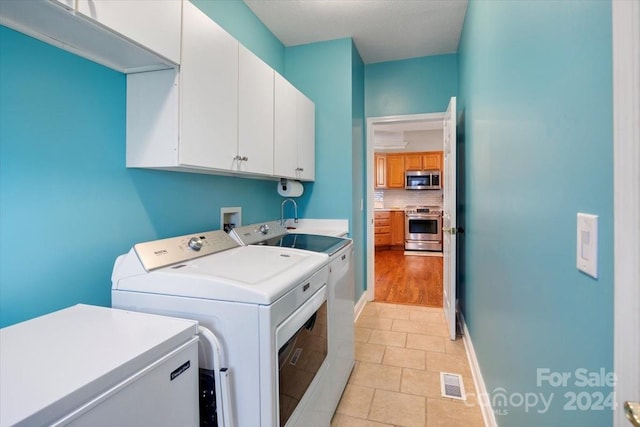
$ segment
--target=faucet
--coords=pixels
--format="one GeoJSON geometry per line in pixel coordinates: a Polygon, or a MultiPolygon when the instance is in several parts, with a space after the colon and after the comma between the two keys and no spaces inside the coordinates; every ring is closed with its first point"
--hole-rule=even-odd
{"type": "Polygon", "coordinates": [[[286,203],[289,202],[293,203],[294,209],[294,223],[298,223],[298,220],[297,205],[296,201],[290,198],[287,198],[282,202],[281,207],[281,217],[280,221],[282,226],[284,226],[285,221],[284,214],[284,208],[286,203]]]}

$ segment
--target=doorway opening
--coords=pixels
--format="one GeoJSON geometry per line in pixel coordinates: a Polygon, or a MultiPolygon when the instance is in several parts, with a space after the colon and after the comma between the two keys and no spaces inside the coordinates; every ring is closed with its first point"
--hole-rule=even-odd
{"type": "Polygon", "coordinates": [[[443,133],[444,112],[423,114],[367,118],[366,174],[367,178],[367,299],[395,303],[442,307],[443,265],[442,251],[405,251],[406,218],[404,209],[408,206],[425,206],[442,209],[442,190],[406,190],[404,186],[406,166],[412,169],[442,169],[443,133]],[[440,157],[427,158],[425,153],[440,153],[440,157]]]}

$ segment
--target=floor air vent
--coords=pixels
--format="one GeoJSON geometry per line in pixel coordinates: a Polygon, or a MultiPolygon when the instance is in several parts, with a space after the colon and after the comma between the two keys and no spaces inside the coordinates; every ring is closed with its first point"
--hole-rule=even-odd
{"type": "Polygon", "coordinates": [[[457,374],[441,372],[440,374],[441,384],[441,392],[442,396],[455,399],[462,400],[466,400],[463,381],[461,375],[457,374]]]}

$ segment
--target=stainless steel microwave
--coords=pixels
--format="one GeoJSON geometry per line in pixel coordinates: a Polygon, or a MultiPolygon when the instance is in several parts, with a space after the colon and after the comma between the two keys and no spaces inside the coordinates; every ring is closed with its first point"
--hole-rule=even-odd
{"type": "Polygon", "coordinates": [[[405,172],[405,189],[410,190],[434,190],[441,189],[441,172],[438,170],[414,170],[405,172]]]}

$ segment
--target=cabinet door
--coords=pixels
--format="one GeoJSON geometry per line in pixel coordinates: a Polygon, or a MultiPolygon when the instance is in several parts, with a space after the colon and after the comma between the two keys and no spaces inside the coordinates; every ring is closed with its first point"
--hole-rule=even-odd
{"type": "Polygon", "coordinates": [[[275,72],[274,89],[274,103],[275,107],[274,114],[274,175],[281,177],[296,179],[296,169],[298,166],[298,125],[297,90],[279,74],[275,72]]]}
{"type": "Polygon", "coordinates": [[[386,176],[388,188],[405,188],[405,179],[404,154],[388,154],[386,162],[387,162],[387,176],[386,176]]]}
{"type": "Polygon", "coordinates": [[[386,211],[382,212],[374,212],[374,234],[375,246],[387,246],[391,244],[391,217],[390,212],[386,211]]]}
{"type": "MultiPolygon", "coordinates": [[[[181,18],[182,2],[178,0],[149,1],[145,0],[109,1],[99,0],[77,0],[77,11],[83,15],[155,52],[176,64],[180,64],[181,28],[181,18]]],[[[61,3],[67,4],[70,2],[63,0],[56,0],[61,3]]]]}
{"type": "Polygon", "coordinates": [[[391,217],[391,245],[398,246],[404,246],[405,234],[404,236],[405,216],[403,211],[393,211],[391,217]]]}
{"type": "Polygon", "coordinates": [[[442,151],[436,152],[426,152],[422,154],[423,168],[427,170],[442,170],[442,151]]]}
{"type": "Polygon", "coordinates": [[[387,188],[386,177],[386,155],[382,154],[374,154],[375,172],[374,180],[375,188],[387,188]]]}
{"type": "Polygon", "coordinates": [[[298,163],[297,178],[303,180],[307,180],[311,181],[315,180],[315,104],[299,91],[297,91],[298,119],[298,163]]]}
{"type": "Polygon", "coordinates": [[[182,57],[182,63],[180,69],[180,129],[179,164],[227,170],[231,170],[237,150],[238,106],[238,42],[195,6],[186,0],[184,4],[184,23],[182,57]]]}
{"type": "Polygon", "coordinates": [[[405,170],[422,170],[423,168],[422,153],[409,153],[405,155],[405,170]]]}
{"type": "Polygon", "coordinates": [[[238,154],[243,160],[237,162],[237,170],[252,173],[267,175],[273,175],[274,135],[274,70],[241,44],[239,48],[238,137],[238,154]]]}

